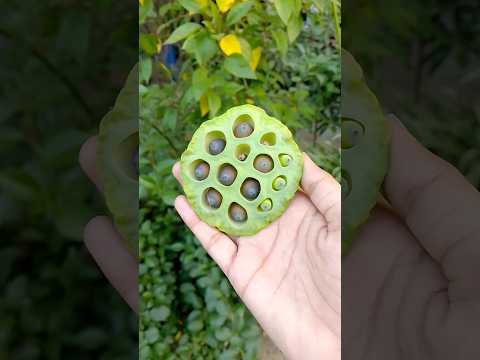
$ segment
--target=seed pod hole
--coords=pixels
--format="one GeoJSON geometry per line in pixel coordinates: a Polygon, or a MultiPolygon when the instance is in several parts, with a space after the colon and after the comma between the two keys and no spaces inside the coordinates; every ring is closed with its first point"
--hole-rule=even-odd
{"type": "Polygon", "coordinates": [[[279,176],[275,178],[272,183],[272,186],[275,191],[279,191],[285,188],[287,184],[287,180],[285,176],[279,176]]]}
{"type": "Polygon", "coordinates": [[[222,196],[218,191],[213,188],[209,188],[204,191],[204,200],[207,206],[214,209],[218,209],[221,206],[222,202],[222,196]]]}
{"type": "Polygon", "coordinates": [[[222,184],[226,186],[230,186],[235,180],[237,175],[237,171],[232,165],[228,164],[225,164],[220,167],[218,174],[218,181],[222,184]]]}
{"type": "Polygon", "coordinates": [[[229,212],[230,219],[237,223],[242,223],[248,220],[248,216],[246,211],[243,207],[236,203],[233,203],[230,205],[229,212]]]}
{"type": "Polygon", "coordinates": [[[263,173],[267,173],[271,171],[274,167],[274,163],[272,159],[269,155],[263,154],[261,154],[256,157],[254,161],[254,168],[259,171],[263,173]]]}
{"type": "Polygon", "coordinates": [[[355,146],[360,143],[365,133],[365,129],[363,125],[358,121],[353,119],[347,118],[342,118],[341,127],[341,145],[342,149],[349,149],[355,146]]]}
{"type": "Polygon", "coordinates": [[[217,155],[223,152],[226,146],[226,144],[225,135],[220,131],[211,131],[213,132],[208,133],[205,139],[206,139],[206,150],[209,154],[213,155],[217,155]]]}
{"type": "Polygon", "coordinates": [[[255,126],[252,118],[248,114],[244,114],[244,115],[239,116],[235,121],[233,125],[233,132],[235,137],[240,138],[244,138],[250,136],[253,132],[255,128],[255,126]]]}
{"type": "Polygon", "coordinates": [[[201,181],[205,179],[209,176],[210,168],[209,164],[205,161],[201,159],[199,159],[192,162],[189,167],[190,172],[190,176],[195,180],[201,181]]]}
{"type": "Polygon", "coordinates": [[[250,153],[251,150],[249,145],[245,144],[240,144],[242,145],[238,145],[235,151],[235,156],[238,160],[243,161],[245,161],[248,157],[250,153]]]}
{"type": "Polygon", "coordinates": [[[257,206],[258,211],[263,212],[267,212],[271,210],[273,206],[272,200],[268,198],[267,198],[260,203],[258,207],[257,206]]]}
{"type": "Polygon", "coordinates": [[[290,155],[286,154],[280,154],[279,157],[279,161],[282,167],[286,167],[291,163],[292,159],[292,157],[290,155]]]}
{"type": "Polygon", "coordinates": [[[275,133],[271,132],[270,132],[263,135],[260,141],[261,144],[269,146],[274,146],[276,143],[276,137],[275,133]]]}
{"type": "Polygon", "coordinates": [[[346,199],[350,193],[352,188],[352,181],[350,175],[344,170],[342,170],[341,182],[341,186],[342,200],[346,199]]]}
{"type": "Polygon", "coordinates": [[[253,200],[257,198],[260,192],[261,188],[260,183],[255,179],[252,178],[248,178],[242,183],[241,188],[241,192],[244,197],[249,200],[253,200]]]}

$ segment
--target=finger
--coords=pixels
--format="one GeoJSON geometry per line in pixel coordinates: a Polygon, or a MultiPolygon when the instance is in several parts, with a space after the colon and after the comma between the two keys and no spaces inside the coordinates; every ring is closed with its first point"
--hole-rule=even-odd
{"type": "Polygon", "coordinates": [[[221,232],[209,226],[198,218],[186,200],[185,196],[178,196],[175,201],[175,208],[185,223],[199,240],[202,245],[212,258],[218,264],[225,274],[228,274],[229,269],[237,253],[237,246],[231,239],[221,232]]]}
{"type": "Polygon", "coordinates": [[[480,270],[480,244],[477,237],[480,232],[480,224],[478,217],[480,206],[480,194],[454,167],[430,152],[418,143],[395,117],[388,117],[392,126],[392,135],[390,159],[388,174],[385,180],[385,192],[391,204],[404,220],[412,232],[430,254],[443,265],[447,276],[451,279],[458,275],[458,271],[472,272],[472,264],[477,264],[477,275],[480,270]],[[448,268],[449,264],[456,263],[455,258],[462,265],[454,268],[448,268]]]}
{"type": "Polygon", "coordinates": [[[84,241],[90,253],[106,277],[112,285],[135,312],[138,312],[138,266],[136,260],[128,251],[122,242],[120,236],[114,227],[110,219],[105,216],[99,216],[92,219],[86,226],[84,232],[84,241]]]}
{"type": "Polygon", "coordinates": [[[340,230],[341,224],[341,188],[339,183],[328,173],[317,166],[310,158],[307,154],[304,154],[304,172],[301,182],[301,186],[303,190],[310,198],[313,203],[324,216],[332,231],[340,230]]]}
{"type": "Polygon", "coordinates": [[[172,172],[174,176],[181,185],[180,172],[180,166],[179,162],[176,162],[172,168],[172,172]]]}
{"type": "Polygon", "coordinates": [[[102,191],[102,185],[96,171],[96,157],[97,141],[97,137],[93,136],[88,139],[82,146],[79,155],[79,162],[82,168],[91,181],[95,184],[100,191],[102,191]]]}

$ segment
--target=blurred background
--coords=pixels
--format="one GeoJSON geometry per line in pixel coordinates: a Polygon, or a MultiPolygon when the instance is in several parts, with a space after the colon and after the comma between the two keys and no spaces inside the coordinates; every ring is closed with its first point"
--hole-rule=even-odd
{"type": "Polygon", "coordinates": [[[253,318],[239,300],[228,281],[179,218],[172,206],[175,197],[182,192],[171,173],[172,166],[179,158],[195,131],[202,122],[221,114],[233,106],[249,103],[262,107],[289,127],[303,151],[307,151],[317,163],[338,178],[340,174],[339,108],[340,104],[340,2],[327,0],[238,1],[230,0],[167,1],[139,0],[140,26],[140,234],[140,359],[281,359],[281,355],[267,341],[253,318]]]}
{"type": "Polygon", "coordinates": [[[42,1],[28,0],[17,2],[1,0],[0,5],[0,147],[1,151],[0,174],[0,359],[137,359],[137,320],[128,307],[104,278],[82,243],[83,227],[91,217],[106,212],[102,198],[78,166],[78,152],[82,143],[97,131],[99,121],[112,105],[129,71],[138,60],[138,10],[136,2],[102,0],[66,1],[48,0],[42,1]]]}

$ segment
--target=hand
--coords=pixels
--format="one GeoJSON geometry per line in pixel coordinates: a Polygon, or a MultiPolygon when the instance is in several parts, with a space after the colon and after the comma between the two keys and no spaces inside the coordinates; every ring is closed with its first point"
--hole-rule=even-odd
{"type": "MultiPolygon", "coordinates": [[[[136,259],[131,255],[123,244],[121,237],[115,228],[110,218],[103,216],[97,216],[90,220],[86,226],[84,232],[84,240],[87,248],[106,277],[123,298],[134,311],[138,313],[138,265],[136,259]]],[[[102,191],[102,186],[96,173],[96,147],[97,141],[96,137],[92,137],[85,142],[80,150],[79,161],[82,168],[92,182],[102,191]]]]}
{"type": "Polygon", "coordinates": [[[480,359],[480,195],[474,187],[467,182],[457,170],[422,147],[397,120],[392,119],[392,137],[390,167],[385,182],[385,194],[390,205],[377,207],[369,220],[362,228],[343,264],[342,274],[343,286],[343,329],[342,343],[344,359],[419,359],[423,360],[480,359]]]}
{"type": "MultiPolygon", "coordinates": [[[[303,192],[299,191],[292,200],[288,208],[280,218],[255,235],[233,239],[200,221],[184,197],[180,196],[176,199],[175,207],[182,218],[226,275],[237,293],[267,333],[283,353],[290,359],[306,360],[311,359],[340,359],[341,295],[341,188],[335,179],[319,168],[305,154],[304,161],[304,172],[301,184],[303,192]]],[[[173,173],[178,180],[180,168],[178,162],[173,169],[173,173]]]]}

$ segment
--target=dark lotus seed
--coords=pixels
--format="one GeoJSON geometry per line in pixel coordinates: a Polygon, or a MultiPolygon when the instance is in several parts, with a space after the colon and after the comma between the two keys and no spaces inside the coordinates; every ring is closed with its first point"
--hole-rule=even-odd
{"type": "Polygon", "coordinates": [[[229,211],[231,219],[236,222],[242,222],[246,221],[247,217],[247,214],[245,209],[239,205],[237,204],[232,204],[229,211]]]}
{"type": "Polygon", "coordinates": [[[208,205],[211,207],[216,209],[219,208],[222,202],[222,197],[220,193],[216,190],[211,188],[207,190],[205,198],[208,205]]]}
{"type": "Polygon", "coordinates": [[[257,198],[259,194],[260,190],[260,185],[258,181],[254,179],[248,179],[243,182],[243,183],[241,187],[241,192],[244,197],[250,200],[253,200],[257,198]]]}
{"type": "Polygon", "coordinates": [[[239,138],[241,138],[248,137],[253,131],[253,127],[247,122],[243,122],[239,124],[234,128],[234,135],[239,138]]]}
{"type": "Polygon", "coordinates": [[[207,162],[201,162],[195,167],[194,174],[196,179],[199,180],[203,180],[208,177],[210,168],[207,162]]]}
{"type": "Polygon", "coordinates": [[[221,139],[215,139],[211,141],[209,145],[209,153],[212,155],[217,155],[221,153],[224,149],[226,144],[225,140],[221,139]]]}
{"type": "Polygon", "coordinates": [[[271,158],[267,155],[260,155],[258,156],[257,156],[254,162],[254,167],[259,171],[265,173],[267,173],[273,169],[273,162],[271,158]]]}
{"type": "Polygon", "coordinates": [[[231,185],[234,181],[237,175],[237,171],[236,170],[233,166],[229,165],[225,165],[225,166],[221,168],[218,178],[219,182],[227,186],[231,185]]]}
{"type": "Polygon", "coordinates": [[[139,152],[138,148],[136,148],[132,156],[132,159],[131,159],[134,172],[138,177],[139,173],[139,152]]]}

